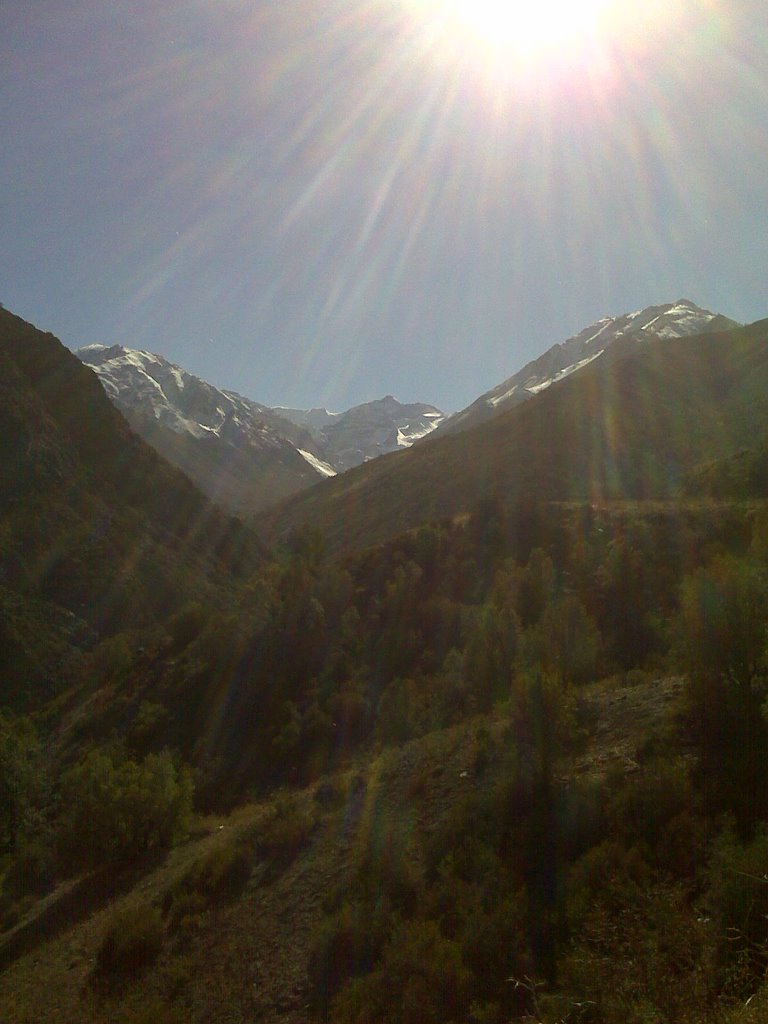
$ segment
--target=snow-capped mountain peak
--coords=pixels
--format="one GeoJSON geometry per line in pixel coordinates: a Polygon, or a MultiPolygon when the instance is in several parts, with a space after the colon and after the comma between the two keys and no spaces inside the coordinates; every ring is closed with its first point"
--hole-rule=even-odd
{"type": "Polygon", "coordinates": [[[294,422],[312,429],[318,444],[324,448],[327,460],[339,471],[346,470],[378,456],[406,447],[435,430],[446,417],[437,407],[420,403],[402,404],[390,394],[382,398],[355,406],[342,413],[330,413],[324,409],[303,410],[279,409],[281,414],[294,422]]]}
{"type": "Polygon", "coordinates": [[[251,500],[262,504],[283,496],[377,456],[403,448],[434,430],[445,417],[436,407],[422,404],[403,405],[390,395],[336,414],[325,409],[302,410],[270,408],[229,390],[219,389],[154,353],[122,346],[89,345],[77,351],[77,355],[97,373],[108,395],[142,436],[192,477],[213,498],[242,512],[251,500]],[[255,480],[264,481],[264,495],[255,492],[255,480]]]}
{"type": "Polygon", "coordinates": [[[698,306],[689,300],[681,298],[675,302],[647,308],[615,317],[605,316],[562,342],[555,345],[499,385],[483,395],[465,409],[447,419],[440,432],[451,432],[470,428],[541,392],[600,358],[617,340],[628,339],[641,342],[651,337],[674,338],[726,329],[736,326],[734,321],[698,306]]]}
{"type": "Polygon", "coordinates": [[[119,407],[150,417],[179,434],[187,433],[199,438],[212,434],[226,440],[234,441],[250,434],[255,426],[263,442],[269,443],[269,438],[259,406],[235,394],[223,391],[208,384],[160,356],[150,352],[116,345],[109,347],[89,347],[78,350],[77,355],[97,372],[107,393],[119,407]]]}

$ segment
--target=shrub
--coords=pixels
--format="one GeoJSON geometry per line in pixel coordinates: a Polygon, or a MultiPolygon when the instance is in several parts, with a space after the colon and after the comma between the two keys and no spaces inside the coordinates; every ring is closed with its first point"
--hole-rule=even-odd
{"type": "Polygon", "coordinates": [[[230,897],[236,895],[249,879],[253,864],[253,855],[244,845],[233,843],[214,850],[194,866],[190,879],[192,886],[196,891],[214,897],[230,897]]]}
{"type": "Polygon", "coordinates": [[[175,649],[179,651],[188,646],[202,633],[207,621],[207,614],[204,608],[197,602],[190,602],[168,619],[167,629],[174,642],[175,649]]]}
{"type": "Polygon", "coordinates": [[[209,901],[206,896],[193,889],[189,889],[180,886],[167,894],[162,908],[168,913],[168,925],[170,930],[175,933],[190,934],[197,930],[201,922],[201,918],[209,906],[209,901]]]}
{"type": "Polygon", "coordinates": [[[395,818],[383,818],[373,827],[369,821],[359,829],[356,843],[349,869],[349,877],[355,890],[365,900],[372,904],[385,900],[398,910],[407,914],[414,910],[423,887],[423,875],[421,851],[415,837],[404,834],[395,818]]]}
{"type": "Polygon", "coordinates": [[[345,904],[338,912],[324,921],[319,930],[310,954],[308,972],[314,1000],[319,1008],[326,1010],[330,1000],[349,979],[371,971],[380,953],[385,936],[381,917],[366,904],[345,904]]]}
{"type": "Polygon", "coordinates": [[[189,1018],[189,1012],[186,1008],[158,999],[153,999],[145,1008],[141,1009],[135,1017],[131,1018],[131,1024],[188,1024],[189,1018]]]}
{"type": "Polygon", "coordinates": [[[129,760],[118,763],[102,751],[93,751],[81,762],[68,771],[62,781],[61,841],[65,851],[73,860],[93,865],[109,862],[125,862],[152,850],[166,848],[179,838],[187,826],[192,807],[192,783],[188,772],[175,766],[169,753],[150,754],[140,762],[129,760]]]}
{"type": "Polygon", "coordinates": [[[593,847],[574,864],[570,871],[568,916],[574,931],[578,931],[584,921],[594,910],[597,900],[608,915],[618,915],[627,907],[634,907],[642,903],[642,894],[651,884],[652,875],[650,867],[637,849],[628,849],[614,839],[607,839],[593,847]]]}
{"type": "Polygon", "coordinates": [[[487,900],[473,907],[466,904],[460,925],[461,934],[456,940],[460,942],[464,964],[472,971],[475,993],[495,1003],[502,1009],[502,1020],[507,1021],[515,1013],[516,989],[510,978],[521,979],[534,973],[530,954],[526,922],[529,911],[525,892],[521,889],[506,895],[499,891],[493,905],[487,900]]]}
{"type": "Polygon", "coordinates": [[[213,901],[233,898],[243,887],[251,876],[254,855],[243,843],[235,842],[216,848],[194,863],[190,868],[165,895],[163,902],[163,911],[169,914],[171,926],[176,930],[186,928],[197,921],[213,901]]]}
{"type": "Polygon", "coordinates": [[[442,1024],[447,1021],[463,1020],[468,1012],[471,988],[471,975],[462,962],[457,944],[443,937],[433,921],[403,922],[396,930],[384,951],[380,966],[377,970],[343,989],[334,1001],[332,1019],[339,1024],[442,1024]]]}
{"type": "Polygon", "coordinates": [[[10,864],[3,881],[3,887],[8,894],[20,896],[43,892],[52,886],[55,879],[57,866],[55,852],[50,843],[45,841],[49,837],[45,836],[25,840],[10,864]]]}
{"type": "Polygon", "coordinates": [[[110,978],[134,974],[153,962],[159,954],[163,944],[163,922],[159,911],[155,907],[144,905],[126,907],[114,912],[107,925],[96,958],[96,971],[99,975],[110,978]]]}
{"type": "Polygon", "coordinates": [[[0,898],[0,932],[7,931],[15,927],[21,919],[24,910],[23,901],[16,900],[3,894],[0,898]]]}
{"type": "Polygon", "coordinates": [[[763,976],[768,962],[768,832],[762,831],[750,842],[743,845],[727,832],[716,844],[709,870],[709,884],[707,902],[717,933],[717,961],[721,985],[733,994],[742,995],[752,993],[757,979],[763,976]]]}
{"type": "Polygon", "coordinates": [[[169,721],[169,711],[161,704],[143,699],[131,724],[127,737],[127,742],[131,749],[140,753],[146,753],[155,739],[162,735],[163,730],[167,728],[169,721]]]}
{"type": "Polygon", "coordinates": [[[320,808],[330,808],[343,803],[346,797],[346,786],[342,780],[334,778],[329,778],[320,782],[315,791],[314,796],[315,801],[320,808]]]}
{"type": "Polygon", "coordinates": [[[315,824],[314,818],[307,807],[298,800],[286,799],[277,802],[275,817],[264,828],[258,839],[258,849],[273,865],[286,865],[290,863],[307,842],[315,824]]]}
{"type": "Polygon", "coordinates": [[[768,744],[768,726],[761,709],[768,693],[766,650],[766,619],[768,615],[768,582],[765,572],[748,562],[722,558],[682,582],[679,632],[683,640],[683,663],[689,675],[686,693],[688,722],[698,747],[700,781],[712,810],[734,814],[742,839],[751,836],[756,822],[768,816],[768,792],[764,784],[764,765],[768,744]]]}
{"type": "Polygon", "coordinates": [[[647,1024],[651,1022],[699,1022],[719,1019],[712,1005],[711,968],[709,961],[709,926],[691,903],[687,886],[649,883],[637,889],[631,882],[623,886],[614,883],[606,900],[598,884],[573,936],[571,947],[559,960],[559,981],[563,991],[578,993],[582,1006],[591,1004],[590,1020],[608,1024],[647,1024]]]}
{"type": "Polygon", "coordinates": [[[5,711],[0,711],[0,852],[15,851],[29,829],[41,802],[45,774],[41,746],[31,719],[17,718],[5,711]]]}
{"type": "Polygon", "coordinates": [[[652,850],[663,847],[670,821],[691,806],[693,797],[686,767],[682,762],[659,759],[649,765],[641,772],[626,779],[621,787],[608,797],[606,810],[612,826],[611,832],[615,836],[624,836],[628,842],[645,844],[652,850]]]}

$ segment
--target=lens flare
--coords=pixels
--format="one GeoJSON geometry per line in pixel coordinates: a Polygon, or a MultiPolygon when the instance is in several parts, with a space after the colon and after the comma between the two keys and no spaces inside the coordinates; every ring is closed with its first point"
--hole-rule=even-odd
{"type": "Polygon", "coordinates": [[[531,56],[583,44],[599,30],[611,0],[488,0],[443,0],[439,3],[429,0],[419,0],[426,16],[441,20],[446,30],[469,34],[470,39],[498,53],[504,51],[517,56],[531,56]]]}
{"type": "Polygon", "coordinates": [[[412,24],[428,38],[436,52],[460,57],[466,65],[479,64],[496,71],[503,69],[509,74],[567,66],[574,68],[593,66],[595,62],[609,60],[613,49],[630,52],[652,39],[662,27],[670,27],[681,15],[683,8],[681,0],[528,0],[400,0],[412,24]]]}

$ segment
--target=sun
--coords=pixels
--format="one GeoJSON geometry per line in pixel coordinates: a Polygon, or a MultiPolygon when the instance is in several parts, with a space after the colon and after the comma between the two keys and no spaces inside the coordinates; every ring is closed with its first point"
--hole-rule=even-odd
{"type": "Polygon", "coordinates": [[[481,49],[489,60],[509,60],[527,62],[555,55],[569,55],[597,43],[615,12],[618,0],[405,0],[406,5],[424,25],[448,40],[481,49]]]}
{"type": "Polygon", "coordinates": [[[576,40],[596,31],[609,0],[446,0],[445,7],[447,16],[489,45],[512,46],[523,51],[536,50],[576,40]]]}

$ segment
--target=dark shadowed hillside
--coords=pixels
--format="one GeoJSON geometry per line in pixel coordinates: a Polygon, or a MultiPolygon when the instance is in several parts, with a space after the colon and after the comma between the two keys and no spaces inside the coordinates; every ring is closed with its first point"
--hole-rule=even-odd
{"type": "Polygon", "coordinates": [[[642,345],[648,338],[657,337],[672,340],[681,337],[733,329],[741,325],[726,317],[701,308],[687,299],[680,299],[676,302],[652,307],[615,317],[605,317],[583,329],[577,334],[553,346],[496,387],[477,398],[470,406],[448,418],[439,429],[440,435],[470,429],[490,420],[527,400],[607,354],[617,342],[635,342],[642,345]]]}
{"type": "Polygon", "coordinates": [[[301,524],[318,524],[333,551],[361,548],[432,518],[465,513],[491,491],[510,501],[531,496],[546,500],[664,499],[678,494],[684,475],[701,461],[732,453],[768,428],[768,321],[761,321],[747,328],[680,339],[614,344],[610,359],[599,361],[489,423],[458,436],[442,438],[364,466],[324,483],[262,516],[258,522],[266,537],[275,540],[301,524]]]}
{"type": "Polygon", "coordinates": [[[0,592],[4,614],[3,688],[17,699],[37,681],[59,686],[64,649],[117,630],[166,618],[192,597],[207,593],[213,600],[227,574],[248,575],[264,556],[251,532],[209,504],[185,476],[168,465],[137,437],[107,399],[95,375],[56,340],[4,310],[0,312],[0,592]]]}

